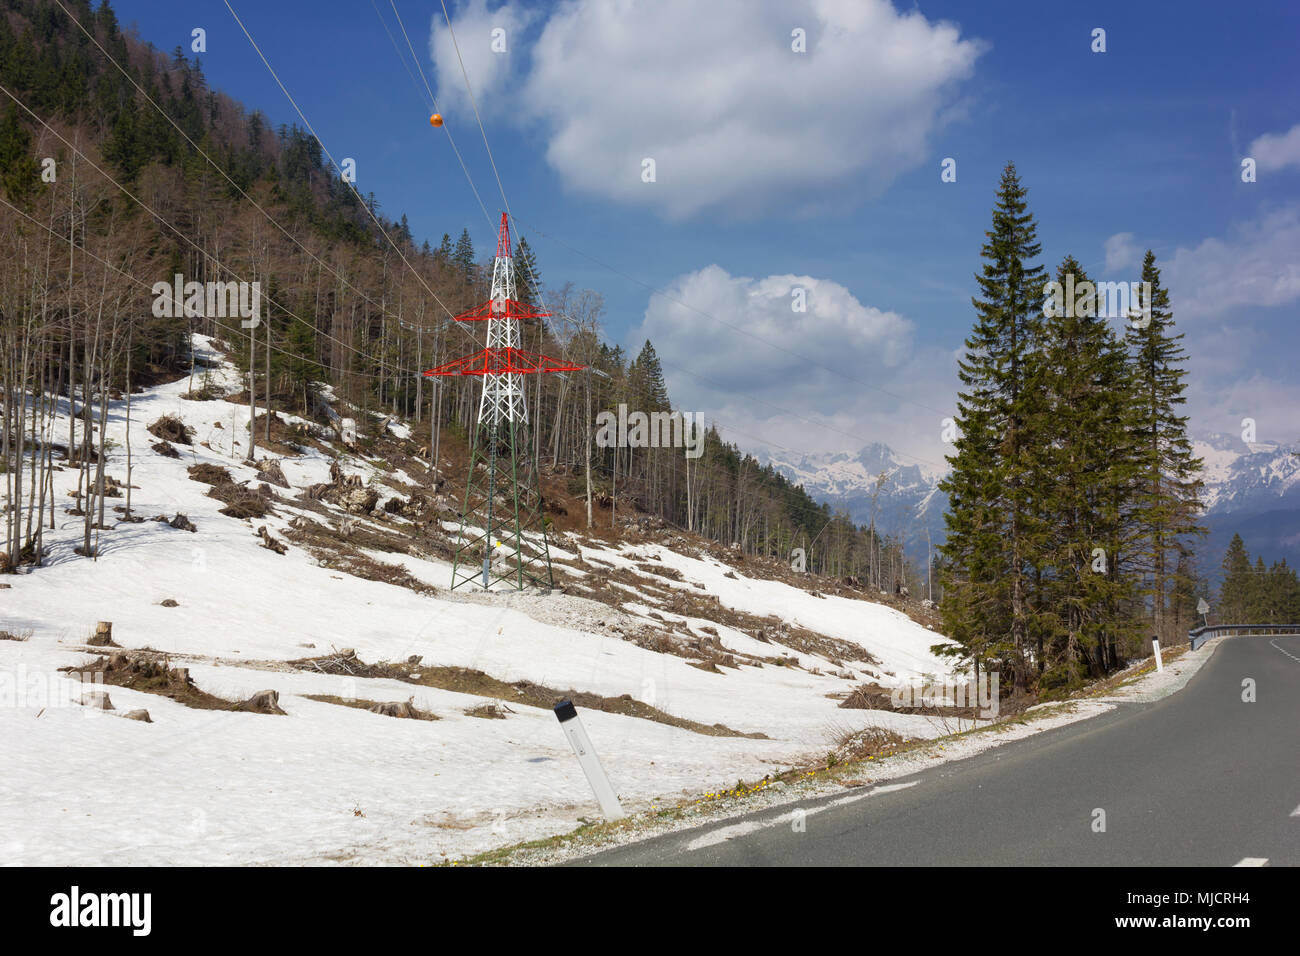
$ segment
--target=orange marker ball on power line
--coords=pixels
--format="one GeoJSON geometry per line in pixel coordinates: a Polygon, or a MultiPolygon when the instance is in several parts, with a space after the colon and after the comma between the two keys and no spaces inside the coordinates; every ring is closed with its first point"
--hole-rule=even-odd
{"type": "Polygon", "coordinates": [[[443,124],[443,119],[441,115],[437,113],[433,113],[430,118],[430,122],[433,127],[441,127],[443,124]]]}

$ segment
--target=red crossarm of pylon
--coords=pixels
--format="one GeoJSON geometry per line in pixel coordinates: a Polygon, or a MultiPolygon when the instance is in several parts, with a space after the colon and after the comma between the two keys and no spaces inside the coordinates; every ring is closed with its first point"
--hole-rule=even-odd
{"type": "Polygon", "coordinates": [[[526,319],[550,317],[551,313],[537,310],[532,306],[513,299],[504,299],[499,301],[489,300],[475,307],[452,317],[457,321],[484,321],[492,319],[526,319]]]}
{"type": "Polygon", "coordinates": [[[582,370],[585,366],[565,363],[539,353],[509,347],[488,349],[451,361],[421,374],[428,376],[531,374],[582,370]]]}

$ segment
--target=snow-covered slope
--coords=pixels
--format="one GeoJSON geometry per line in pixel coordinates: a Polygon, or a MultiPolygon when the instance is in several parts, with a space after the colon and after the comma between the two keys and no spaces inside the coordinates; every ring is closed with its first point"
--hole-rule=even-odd
{"type": "MultiPolygon", "coordinates": [[[[198,529],[192,533],[160,522],[121,523],[101,533],[98,561],[77,556],[82,520],[65,513],[75,471],[55,475],[59,507],[45,567],[5,578],[0,595],[0,630],[29,639],[0,641],[0,732],[7,767],[0,781],[0,858],[26,864],[373,862],[427,862],[568,829],[596,813],[591,793],[551,712],[516,702],[501,720],[470,716],[486,697],[400,680],[306,672],[285,662],[349,647],[362,662],[405,662],[411,671],[469,668],[496,679],[641,701],[668,716],[761,737],[714,735],[641,717],[586,708],[582,717],[625,805],[634,809],[770,772],[831,748],[839,734],[874,724],[911,736],[933,736],[941,728],[926,717],[838,708],[839,697],[859,684],[947,674],[949,665],[929,652],[940,636],[891,608],[745,574],[745,566],[661,543],[610,544],[563,536],[552,552],[576,580],[602,566],[621,573],[618,607],[566,594],[449,594],[450,566],[426,554],[372,552],[371,557],[435,589],[403,587],[329,568],[291,540],[305,521],[334,525],[344,517],[295,496],[328,477],[333,460],[388,499],[429,481],[324,442],[278,459],[291,489],[279,489],[274,514],[249,521],[227,516],[186,469],[196,464],[219,465],[240,482],[259,483],[261,474],[243,462],[248,410],[223,400],[190,401],[185,380],[132,397],[133,511],[148,518],[186,514],[198,529]],[[114,639],[127,649],[153,649],[189,671],[199,689],[233,701],[273,688],[286,716],[199,709],[157,695],[109,685],[114,712],[81,706],[83,687],[57,669],[98,659],[84,646],[97,621],[112,621],[114,639]],[[179,415],[195,432],[177,460],[152,451],[145,426],[166,414],[179,415]],[[655,634],[712,641],[735,664],[709,669],[683,655],[656,650],[655,634]],[[411,700],[440,720],[399,720],[306,695],[370,701],[411,700]],[[819,635],[842,652],[782,642],[785,627],[819,635]],[[785,622],[766,635],[732,623],[741,614],[785,622]],[[680,614],[664,607],[675,588],[697,600],[680,614]],[[283,555],[261,546],[260,528],[289,545],[283,555]],[[700,595],[718,598],[713,619],[698,611],[700,595]],[[135,707],[148,709],[152,724],[121,718],[135,707]]],[[[111,409],[109,473],[124,482],[125,408],[118,402],[111,409]]],[[[401,535],[413,527],[406,518],[377,511],[350,519],[373,532],[401,535]]],[[[238,374],[226,365],[215,374],[233,392],[238,374]]]]}

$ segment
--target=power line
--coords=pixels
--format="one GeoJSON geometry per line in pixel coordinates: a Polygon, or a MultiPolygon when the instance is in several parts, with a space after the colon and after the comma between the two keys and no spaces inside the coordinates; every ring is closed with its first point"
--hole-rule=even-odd
{"type": "MultiPolygon", "coordinates": [[[[900,402],[924,409],[940,416],[945,415],[943,411],[860,379],[772,341],[735,324],[728,322],[672,296],[651,284],[638,279],[575,247],[556,236],[549,235],[536,227],[531,227],[531,232],[556,242],[575,253],[627,280],[643,287],[654,295],[658,295],[677,305],[687,309],[739,333],[747,336],[772,348],[783,352],[861,386],[892,398],[900,402]]],[[[462,74],[465,80],[466,88],[503,201],[508,216],[519,225],[524,225],[511,211],[504,188],[486,133],[467,72],[444,0],[440,0],[449,32],[462,74]]],[[[230,5],[229,0],[224,0],[225,4],[274,78],[312,134],[324,150],[324,144],[273,69],[262,52],[230,5]]],[[[430,98],[436,108],[436,102],[419,58],[414,52],[409,36],[395,4],[395,0],[389,0],[407,43],[430,98]]],[[[454,150],[473,191],[490,224],[491,220],[487,214],[486,209],[458,150],[454,150]]],[[[935,463],[909,455],[905,456],[935,467],[940,467],[935,463]]],[[[363,202],[373,219],[374,215],[368,205],[363,202]]],[[[439,300],[439,304],[446,310],[446,306],[439,300]]],[[[385,237],[392,241],[385,232],[385,237]]],[[[334,157],[330,156],[332,162],[334,157]]]]}
{"type": "MultiPolygon", "coordinates": [[[[218,172],[274,226],[312,259],[319,266],[337,279],[346,287],[358,295],[371,306],[383,310],[370,297],[350,283],[342,274],[332,269],[309,249],[251,196],[218,164],[185,131],[135,80],[131,75],[64,6],[61,0],[53,0],[64,12],[95,46],[123,75],[163,118],[167,120],[196,152],[200,155],[218,172]]],[[[327,333],[320,333],[333,340],[327,333]]]]}
{"type": "MultiPolygon", "coordinates": [[[[228,0],[222,0],[261,60],[308,130],[336,169],[342,169],[323,142],[254,39],[231,5],[228,0]]],[[[402,261],[435,301],[450,316],[455,316],[451,310],[432,289],[424,278],[412,265],[381,223],[368,202],[360,196],[354,185],[345,179],[344,181],[374,222],[380,233],[394,250],[402,261]]],[[[466,329],[460,327],[463,332],[473,340],[473,335],[466,329]]]]}
{"type": "Polygon", "coordinates": [[[861,386],[891,397],[903,403],[927,410],[939,415],[946,415],[943,411],[877,386],[848,374],[726,321],[673,296],[663,290],[626,273],[583,251],[556,236],[547,234],[534,225],[531,232],[554,242],[625,279],[675,304],[764,344],[861,386]]]}
{"type": "MultiPolygon", "coordinates": [[[[466,90],[469,97],[494,174],[507,213],[513,221],[520,222],[512,213],[504,188],[486,133],[485,127],[472,90],[472,86],[458,44],[445,2],[441,3],[450,36],[466,86],[466,90]]],[[[534,229],[536,233],[559,242],[579,254],[629,280],[637,283],[648,289],[654,294],[658,294],[684,307],[696,312],[737,331],[763,342],[771,347],[780,349],[802,359],[807,360],[804,356],[769,341],[760,336],[754,335],[739,327],[713,316],[686,303],[676,299],[664,292],[653,287],[622,272],[594,257],[585,254],[556,237],[550,236],[540,230],[534,229]]],[[[304,123],[333,163],[334,159],[292,96],[284,85],[255,41],[227,0],[226,5],[265,65],[304,123]]],[[[430,101],[436,110],[437,103],[421,63],[420,58],[416,55],[409,37],[409,33],[406,29],[394,0],[390,0],[390,5],[394,13],[395,18],[404,37],[405,41],[422,79],[430,101]]],[[[761,400],[757,400],[764,404],[811,424],[838,432],[859,441],[867,441],[861,436],[857,436],[825,424],[816,422],[798,415],[791,411],[761,400]]],[[[487,214],[486,208],[459,151],[455,146],[449,134],[449,140],[470,186],[486,218],[487,214]]],[[[805,454],[766,439],[753,436],[732,427],[731,430],[739,434],[744,434],[762,443],[800,454],[805,454]]],[[[896,394],[867,383],[861,383],[882,393],[905,402],[910,401],[896,394]]],[[[537,289],[534,277],[530,274],[526,277],[532,289],[532,294],[540,299],[544,298],[537,289]]],[[[401,59],[401,52],[397,47],[395,39],[380,15],[381,21],[396,51],[401,59]]],[[[941,467],[937,463],[911,455],[902,455],[933,467],[941,467]]],[[[567,346],[562,337],[557,335],[556,340],[568,359],[567,346]]],[[[382,227],[367,204],[363,202],[372,218],[375,218],[376,224],[383,231],[382,227]]],[[[700,380],[705,380],[699,376],[684,369],[678,369],[700,380]]],[[[825,365],[821,366],[834,374],[844,374],[825,365]]],[[[939,413],[939,411],[920,404],[912,402],[920,407],[939,413]]],[[[405,66],[405,59],[402,58],[404,67],[414,83],[414,77],[405,66]]],[[[409,263],[398,249],[398,253],[409,267],[409,263]]],[[[439,300],[445,311],[450,315],[450,310],[439,300]]],[[[374,7],[377,15],[379,14],[378,8],[374,7]]],[[[354,193],[356,193],[355,187],[351,187],[354,193]]],[[[385,237],[392,241],[385,232],[385,237]]],[[[487,218],[490,224],[490,217],[487,218]]]]}
{"type": "MultiPolygon", "coordinates": [[[[79,246],[72,237],[63,235],[48,225],[41,222],[0,196],[0,203],[26,220],[46,231],[56,238],[68,243],[70,247],[137,284],[152,290],[153,284],[117,266],[91,251],[84,246],[79,246]]],[[[297,353],[291,352],[273,344],[269,344],[272,350],[295,359],[317,363],[315,359],[309,359],[297,353]]],[[[242,335],[242,330],[219,321],[216,317],[205,317],[218,327],[234,335],[242,335]]],[[[348,373],[370,377],[378,377],[364,373],[348,373]]]]}
{"type": "Polygon", "coordinates": [[[507,213],[510,214],[509,204],[501,180],[472,91],[468,76],[451,23],[447,10],[445,0],[440,0],[444,15],[462,73],[465,79],[467,91],[483,140],[507,213]]]}
{"type": "MultiPolygon", "coordinates": [[[[155,210],[141,200],[98,165],[83,152],[54,129],[4,86],[0,84],[0,90],[52,135],[70,149],[115,187],[207,260],[214,262],[220,270],[233,276],[240,281],[246,281],[241,274],[201,247],[155,210]]],[[[315,329],[314,325],[266,294],[267,301],[291,317],[315,329]]],[[[317,333],[364,358],[372,358],[368,354],[326,333],[317,333]]],[[[380,378],[384,376],[366,376],[380,378]]]]}
{"type": "MultiPolygon", "coordinates": [[[[394,0],[390,1],[394,14],[418,70],[428,96],[427,102],[434,112],[438,112],[437,100],[433,93],[419,58],[415,53],[408,34],[395,4],[394,0]]],[[[443,128],[453,152],[467,179],[471,189],[484,215],[489,227],[492,228],[492,220],[478,191],[451,133],[445,117],[443,128]]],[[[400,50],[390,32],[389,37],[401,58],[400,50]]],[[[381,22],[387,32],[387,24],[380,15],[381,22]]],[[[378,7],[374,10],[379,15],[378,7]]],[[[416,80],[411,76],[413,84],[416,80]]],[[[406,60],[402,57],[404,66],[406,60]]],[[[417,84],[417,94],[419,89],[417,84]]]]}

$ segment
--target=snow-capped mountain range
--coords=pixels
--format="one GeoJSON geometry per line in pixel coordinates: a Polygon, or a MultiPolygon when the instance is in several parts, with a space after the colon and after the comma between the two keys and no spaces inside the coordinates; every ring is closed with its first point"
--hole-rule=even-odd
{"type": "MultiPolygon", "coordinates": [[[[1245,442],[1233,435],[1210,434],[1193,441],[1194,452],[1203,462],[1205,523],[1211,532],[1201,545],[1203,571],[1213,577],[1232,533],[1241,532],[1252,555],[1263,555],[1267,564],[1284,556],[1291,565],[1300,563],[1300,442],[1245,442]]],[[[927,530],[934,545],[943,540],[946,497],[936,486],[946,471],[900,456],[884,444],[874,443],[855,453],[838,452],[792,458],[775,455],[759,455],[786,478],[799,484],[817,500],[846,511],[858,524],[874,524],[883,534],[902,535],[909,555],[923,567],[927,548],[927,530]]]]}
{"type": "Polygon", "coordinates": [[[936,487],[947,469],[904,458],[882,443],[874,443],[855,453],[841,452],[802,456],[794,459],[771,455],[758,457],[788,479],[802,486],[809,495],[837,511],[847,511],[854,522],[863,525],[874,524],[882,535],[903,536],[908,555],[924,567],[927,550],[927,530],[935,546],[943,540],[947,497],[936,487]]]}

